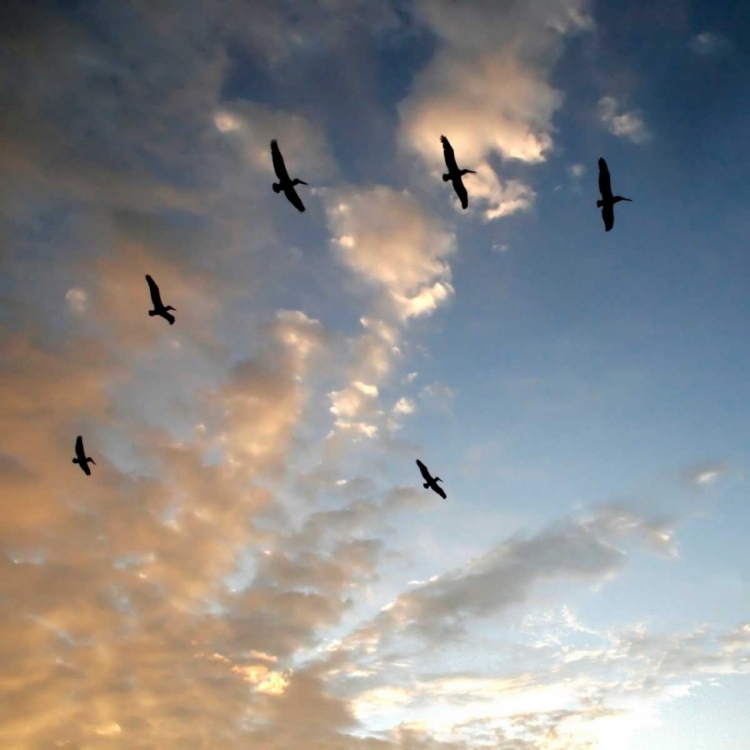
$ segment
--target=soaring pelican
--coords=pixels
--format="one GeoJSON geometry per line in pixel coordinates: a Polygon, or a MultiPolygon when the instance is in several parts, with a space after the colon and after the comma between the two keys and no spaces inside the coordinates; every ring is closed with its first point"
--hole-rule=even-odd
{"type": "Polygon", "coordinates": [[[169,310],[176,310],[176,308],[169,306],[164,306],[161,299],[159,288],[153,279],[150,275],[146,275],[145,277],[149,286],[152,302],[154,309],[148,312],[149,316],[159,315],[168,321],[172,325],[174,324],[175,320],[174,316],[170,314],[169,310]]]}
{"type": "Polygon", "coordinates": [[[454,151],[450,143],[446,137],[441,135],[440,139],[443,145],[445,162],[448,170],[448,174],[443,174],[442,178],[444,182],[451,181],[463,209],[468,208],[468,194],[461,177],[466,174],[476,174],[474,170],[465,169],[459,170],[456,161],[454,151]]]}
{"type": "Polygon", "coordinates": [[[82,470],[88,477],[91,473],[88,463],[96,465],[94,459],[86,456],[83,444],[82,436],[78,435],[76,440],[75,449],[76,457],[71,461],[75,464],[78,464],[82,470]]]}
{"type": "Polygon", "coordinates": [[[602,216],[605,227],[605,231],[609,232],[613,228],[614,222],[614,204],[620,201],[627,201],[632,202],[632,199],[627,198],[620,196],[613,196],[609,171],[606,161],[602,158],[598,159],[599,171],[599,190],[603,199],[597,201],[597,207],[602,209],[602,216]]]}
{"type": "Polygon", "coordinates": [[[297,178],[291,180],[288,173],[281,153],[279,149],[277,141],[275,139],[271,141],[271,150],[274,169],[279,182],[273,183],[272,187],[275,193],[283,192],[291,204],[301,212],[305,212],[305,208],[295,189],[297,184],[307,185],[307,183],[297,178]]]}
{"type": "Polygon", "coordinates": [[[417,458],[416,462],[425,481],[422,487],[431,489],[444,499],[447,497],[445,492],[437,483],[443,481],[438,477],[432,477],[426,466],[417,458]]]}

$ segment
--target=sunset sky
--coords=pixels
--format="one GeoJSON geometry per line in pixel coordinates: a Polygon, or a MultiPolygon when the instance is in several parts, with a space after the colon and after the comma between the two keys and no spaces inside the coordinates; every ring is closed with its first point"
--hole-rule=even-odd
{"type": "Polygon", "coordinates": [[[39,0],[8,0],[0,22],[0,744],[10,750],[745,750],[750,746],[750,501],[750,15],[744,2],[533,0],[39,0]],[[597,208],[597,159],[607,158],[615,191],[634,200],[617,206],[615,228],[606,234],[597,208]],[[308,210],[301,214],[274,191],[269,140],[276,138],[308,210]],[[465,176],[470,209],[462,211],[444,172],[440,135],[449,137],[465,176]],[[151,316],[146,274],[154,277],[177,323],[151,316]],[[416,458],[444,480],[447,501],[422,488],[416,458]],[[71,463],[77,434],[96,463],[89,478],[71,463]]]}

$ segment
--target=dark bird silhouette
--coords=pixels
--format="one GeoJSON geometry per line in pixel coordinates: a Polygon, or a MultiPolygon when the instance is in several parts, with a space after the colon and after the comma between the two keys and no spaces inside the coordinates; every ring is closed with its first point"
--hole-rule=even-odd
{"type": "Polygon", "coordinates": [[[149,311],[149,316],[159,315],[168,321],[172,326],[175,321],[175,317],[169,313],[170,310],[176,310],[176,308],[169,306],[164,306],[161,299],[159,288],[153,279],[150,275],[146,275],[145,277],[149,286],[152,302],[154,309],[149,311]]]}
{"type": "Polygon", "coordinates": [[[71,461],[75,464],[78,464],[82,470],[88,477],[91,473],[88,463],[96,465],[94,459],[86,456],[83,444],[82,436],[77,436],[75,447],[76,458],[71,461]]]}
{"type": "Polygon", "coordinates": [[[432,477],[427,468],[418,458],[416,462],[425,481],[423,485],[425,489],[431,489],[444,499],[447,498],[446,494],[442,488],[437,483],[443,481],[438,477],[432,477]]]}
{"type": "Polygon", "coordinates": [[[440,139],[443,145],[445,162],[448,170],[448,174],[443,174],[442,178],[444,182],[451,181],[463,209],[468,208],[468,196],[467,191],[463,183],[462,176],[466,174],[476,174],[474,170],[465,169],[459,170],[455,157],[454,151],[450,143],[446,137],[441,135],[440,139]]]}
{"type": "Polygon", "coordinates": [[[603,199],[597,201],[597,207],[602,209],[602,216],[605,227],[605,231],[609,232],[613,228],[614,222],[614,204],[621,201],[633,202],[631,199],[620,196],[613,196],[610,175],[606,161],[602,158],[598,159],[599,171],[599,190],[603,199]]]}
{"type": "Polygon", "coordinates": [[[307,185],[307,183],[297,178],[293,180],[289,177],[284,160],[280,151],[276,140],[271,140],[271,150],[274,169],[279,182],[273,183],[272,187],[275,193],[283,192],[291,204],[301,212],[305,212],[305,207],[295,189],[297,184],[307,185]]]}

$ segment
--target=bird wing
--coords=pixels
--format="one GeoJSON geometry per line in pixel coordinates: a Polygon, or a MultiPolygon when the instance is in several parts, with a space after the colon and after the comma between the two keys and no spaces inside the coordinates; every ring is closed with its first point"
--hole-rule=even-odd
{"type": "Polygon", "coordinates": [[[445,492],[439,485],[435,484],[433,487],[434,491],[444,499],[447,499],[447,496],[445,492]]]}
{"type": "Polygon", "coordinates": [[[599,166],[599,189],[603,199],[612,198],[611,178],[606,161],[601,157],[598,162],[599,166]]]}
{"type": "Polygon", "coordinates": [[[604,223],[605,227],[605,231],[609,231],[613,228],[614,222],[614,208],[612,204],[606,204],[602,209],[602,216],[604,223]]]}
{"type": "Polygon", "coordinates": [[[298,211],[303,212],[305,211],[305,207],[294,187],[289,187],[285,192],[285,194],[290,203],[297,208],[298,211]]]}
{"type": "Polygon", "coordinates": [[[445,162],[449,171],[458,170],[458,169],[453,148],[448,140],[445,136],[441,136],[441,140],[443,147],[445,162]]]}
{"type": "Polygon", "coordinates": [[[75,447],[75,452],[78,457],[84,457],[85,453],[83,443],[82,436],[77,436],[75,447]]]}
{"type": "Polygon", "coordinates": [[[433,480],[426,466],[417,458],[416,462],[424,479],[428,482],[432,483],[433,480]]]}
{"type": "Polygon", "coordinates": [[[281,181],[289,180],[289,176],[285,164],[284,160],[279,149],[277,141],[275,139],[271,141],[271,150],[274,169],[277,176],[281,181]]]}
{"type": "Polygon", "coordinates": [[[454,189],[461,203],[462,208],[465,209],[468,207],[468,196],[467,191],[463,182],[461,178],[453,180],[454,189]]]}
{"type": "Polygon", "coordinates": [[[151,298],[155,308],[163,307],[162,300],[161,300],[159,288],[153,279],[149,274],[145,276],[150,290],[151,298]]]}

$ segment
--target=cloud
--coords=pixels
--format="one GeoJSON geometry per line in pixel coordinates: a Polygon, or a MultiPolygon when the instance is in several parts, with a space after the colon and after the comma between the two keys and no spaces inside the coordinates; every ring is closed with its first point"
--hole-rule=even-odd
{"type": "Polygon", "coordinates": [[[398,192],[383,185],[370,189],[349,191],[329,195],[327,199],[327,214],[334,245],[343,262],[367,284],[384,293],[391,309],[402,322],[411,318],[432,313],[454,294],[447,258],[455,252],[455,238],[443,228],[439,220],[426,214],[413,196],[406,191],[398,192]]]}
{"type": "Polygon", "coordinates": [[[289,173],[313,184],[330,179],[335,175],[335,164],[330,154],[322,128],[313,124],[298,114],[276,110],[258,103],[240,101],[223,105],[214,112],[213,120],[216,127],[230,142],[234,142],[250,165],[270,175],[274,174],[270,151],[270,141],[277,138],[289,173]]]}
{"type": "MultiPolygon", "coordinates": [[[[489,221],[523,211],[529,211],[534,203],[536,195],[532,188],[517,180],[510,180],[503,184],[489,165],[483,163],[476,166],[477,174],[466,178],[471,178],[470,186],[471,206],[478,202],[487,206],[481,213],[483,220],[489,221]]],[[[457,210],[461,210],[457,197],[454,195],[454,205],[457,210]]]]}
{"type": "Polygon", "coordinates": [[[618,506],[604,506],[590,518],[559,523],[532,537],[511,539],[460,569],[452,571],[421,587],[401,594],[372,621],[352,636],[351,644],[391,640],[398,635],[413,635],[435,645],[464,638],[470,623],[511,610],[528,601],[534,588],[543,582],[563,578],[594,581],[601,580],[614,573],[624,564],[626,554],[611,542],[616,539],[635,539],[658,551],[671,551],[672,532],[666,525],[648,520],[618,506]]]}
{"type": "Polygon", "coordinates": [[[569,166],[568,170],[571,176],[575,179],[580,179],[585,173],[586,169],[584,165],[576,163],[569,166]]]}
{"type": "Polygon", "coordinates": [[[447,409],[455,395],[455,391],[445,384],[438,381],[435,381],[425,386],[420,390],[420,398],[424,399],[438,408],[443,409],[447,409]]]}
{"type": "Polygon", "coordinates": [[[702,56],[711,56],[721,54],[731,49],[732,45],[729,39],[719,34],[711,32],[701,32],[690,39],[689,44],[690,49],[695,53],[702,56]]]}
{"type": "Polygon", "coordinates": [[[615,98],[611,96],[605,96],[599,100],[597,109],[599,118],[605,125],[610,133],[616,136],[626,138],[635,143],[643,143],[649,140],[651,136],[646,127],[641,112],[637,110],[629,111],[622,111],[621,103],[615,98]]]}
{"type": "Polygon", "coordinates": [[[405,397],[401,397],[396,403],[393,408],[393,412],[397,414],[411,414],[415,411],[416,407],[414,401],[405,397]]]}
{"type": "Polygon", "coordinates": [[[311,357],[324,343],[324,334],[319,321],[310,318],[300,311],[279,311],[270,329],[273,338],[271,347],[263,358],[245,360],[234,365],[228,375],[227,381],[217,394],[216,401],[221,404],[226,427],[220,438],[230,464],[254,473],[259,468],[280,470],[296,424],[300,420],[306,395],[302,381],[307,371],[311,357]]]}
{"type": "Polygon", "coordinates": [[[532,189],[516,180],[503,184],[487,160],[493,155],[533,163],[544,161],[552,148],[552,117],[563,101],[563,95],[549,84],[550,71],[561,51],[564,37],[591,27],[585,0],[556,0],[542,5],[481,2],[468,6],[444,0],[423,0],[416,5],[419,17],[437,39],[437,49],[428,65],[417,76],[409,96],[400,105],[401,122],[400,137],[402,145],[420,155],[437,179],[444,167],[440,136],[446,134],[454,148],[460,165],[477,170],[480,175],[466,177],[471,198],[487,204],[482,218],[490,220],[528,209],[536,197],[532,189]]]}
{"type": "Polygon", "coordinates": [[[88,296],[84,289],[76,288],[70,288],[66,294],[65,297],[71,309],[78,314],[84,314],[87,308],[88,296]]]}

